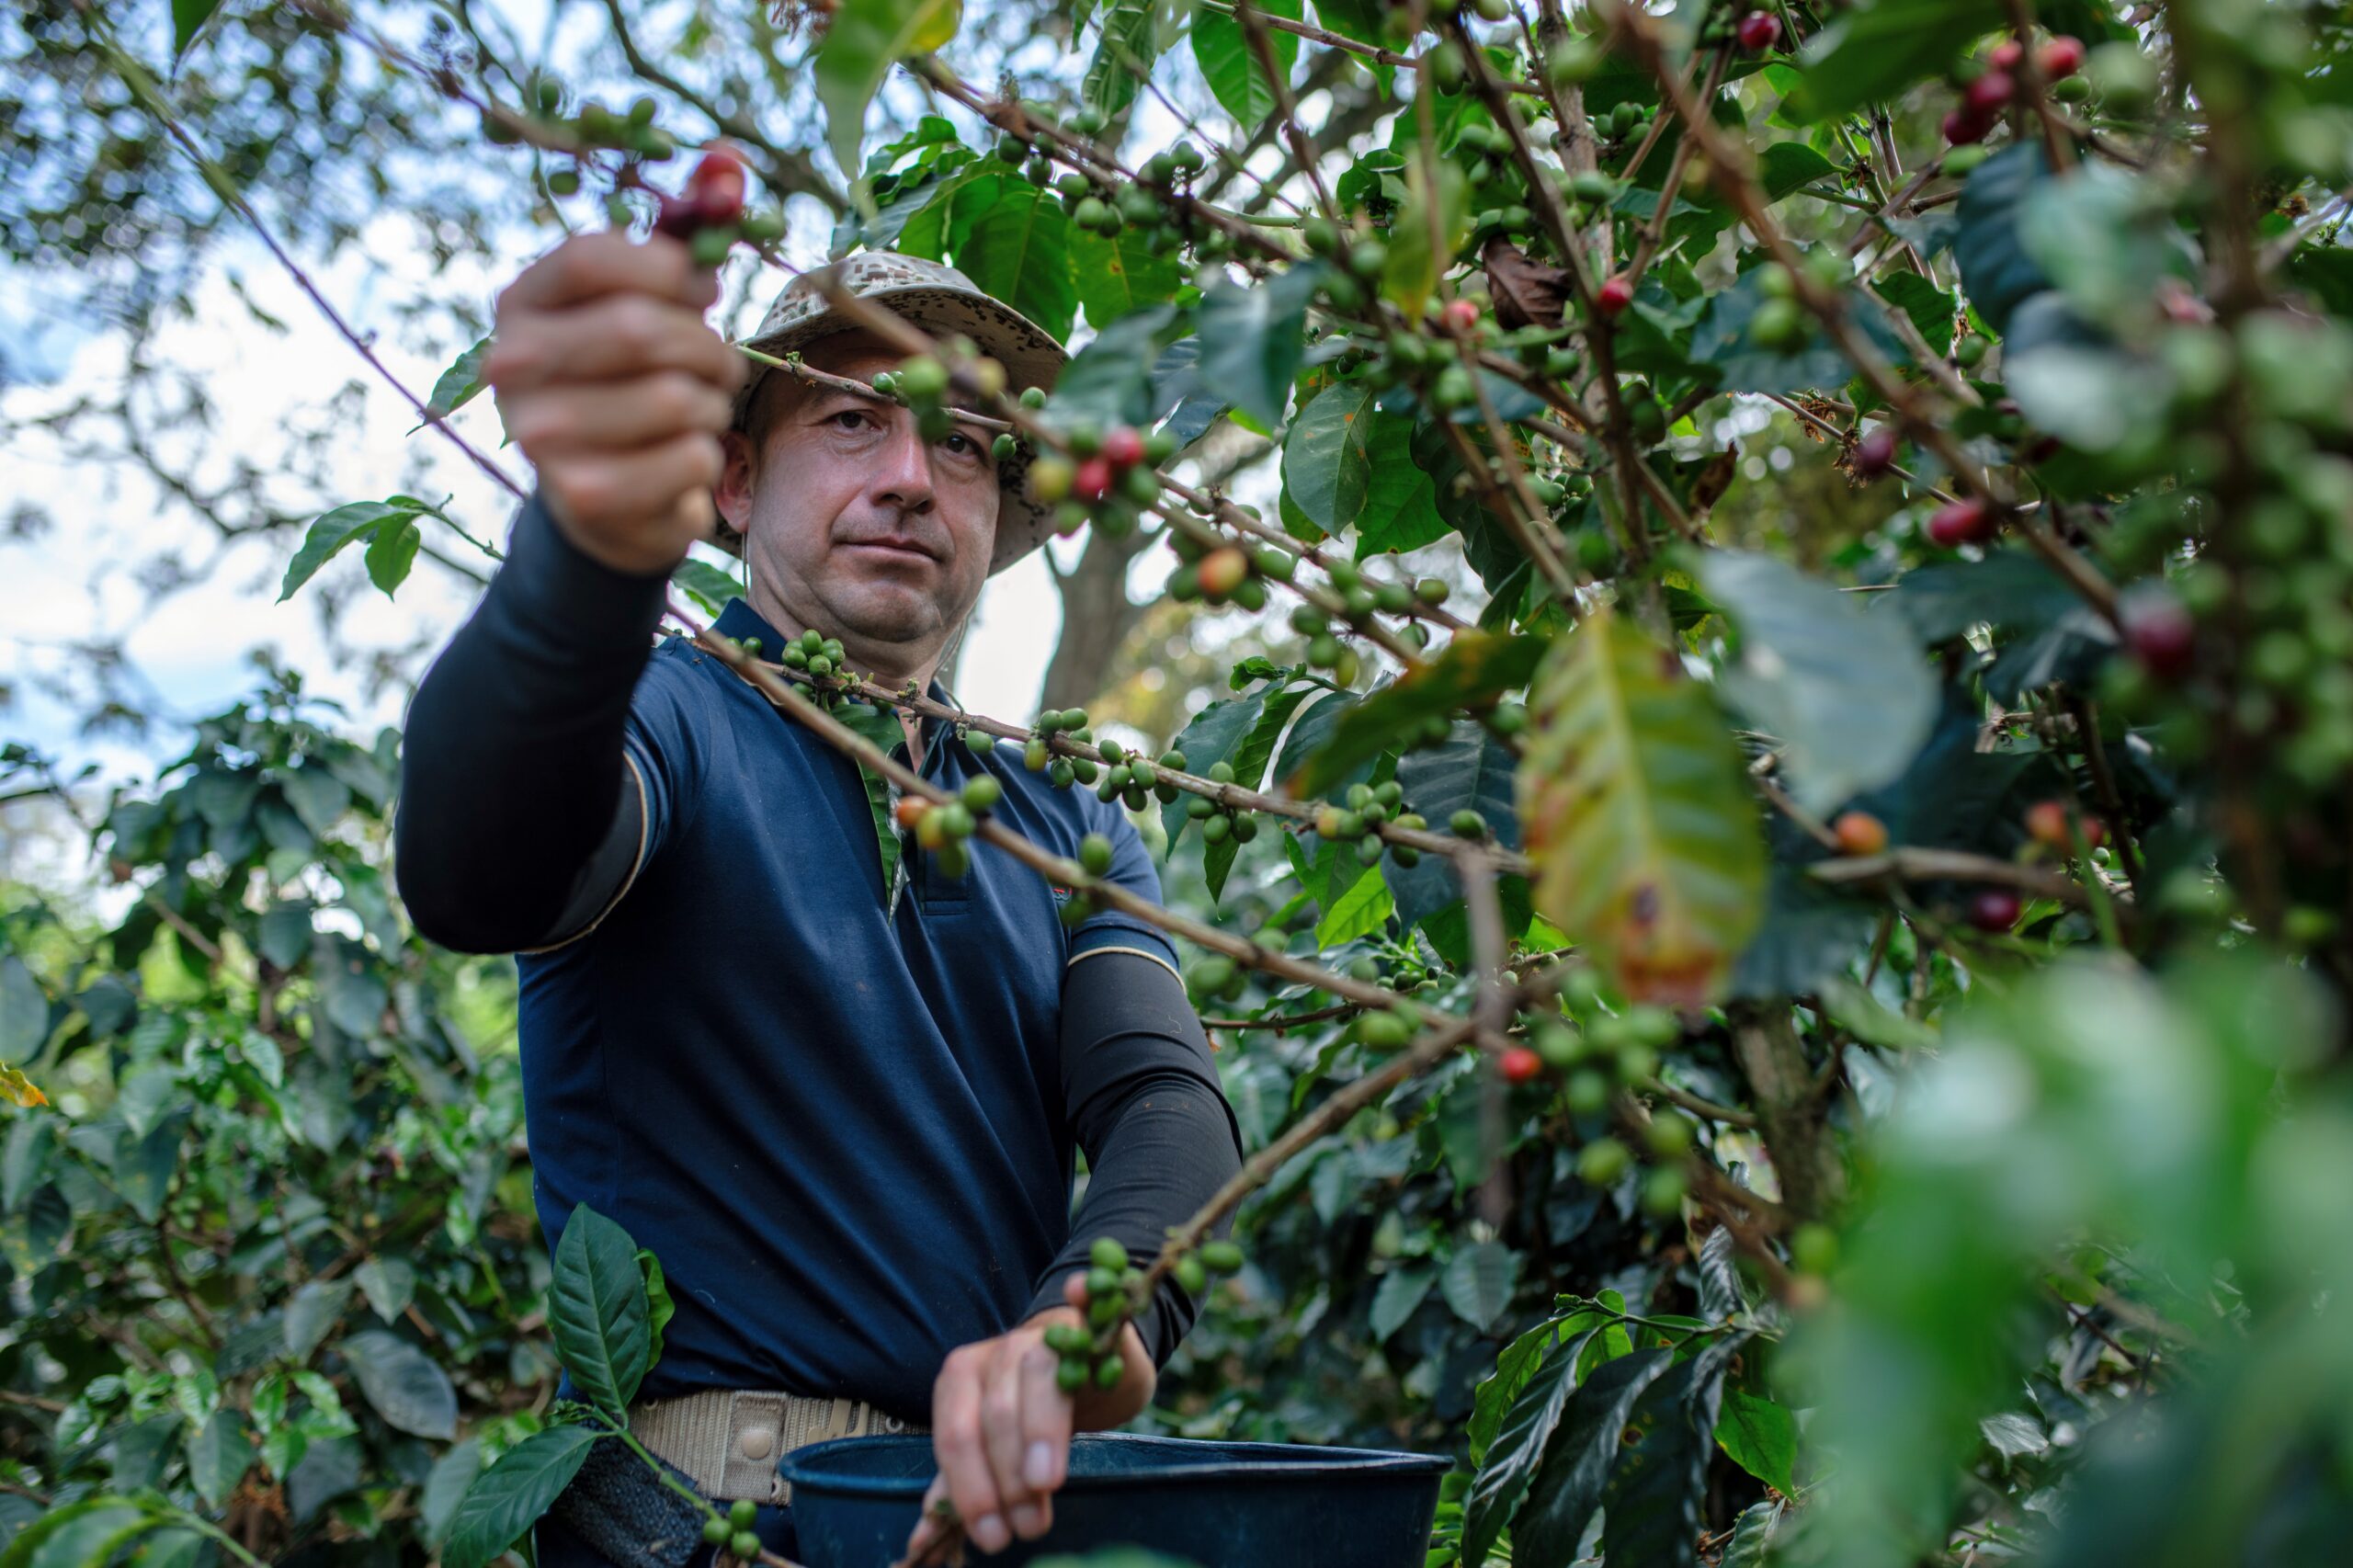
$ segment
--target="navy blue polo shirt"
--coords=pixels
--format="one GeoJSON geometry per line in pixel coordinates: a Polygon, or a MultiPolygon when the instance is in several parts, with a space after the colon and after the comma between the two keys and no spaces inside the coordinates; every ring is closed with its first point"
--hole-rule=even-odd
{"type": "MultiPolygon", "coordinates": [[[[928,1421],[932,1384],[948,1352],[1022,1322],[1068,1232],[1075,1151],[1062,1089],[1057,1031],[1065,966],[1093,949],[1126,948],[1175,965],[1167,939],[1132,916],[1101,912],[1072,929],[1059,916],[1069,892],[978,840],[966,876],[949,877],[907,840],[904,888],[892,898],[861,769],[689,640],[674,636],[654,650],[630,699],[624,788],[643,790],[643,844],[631,882],[593,927],[557,947],[519,956],[521,1053],[538,1209],[551,1243],[577,1202],[614,1218],[661,1259],[676,1310],[643,1397],[735,1387],[868,1400],[903,1419],[928,1421]]],[[[1026,770],[1014,745],[978,758],[938,724],[927,726],[920,773],[949,790],[984,770],[1002,782],[1001,821],[1065,858],[1092,832],[1116,846],[1111,879],[1156,902],[1160,887],[1146,850],[1120,808],[1026,770]]],[[[741,600],[730,603],[716,630],[779,649],[779,635],[741,600]]]]}

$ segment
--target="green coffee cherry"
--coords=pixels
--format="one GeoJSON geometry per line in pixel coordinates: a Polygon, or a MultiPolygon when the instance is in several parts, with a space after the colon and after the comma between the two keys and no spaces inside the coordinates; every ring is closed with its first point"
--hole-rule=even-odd
{"type": "Polygon", "coordinates": [[[1197,1255],[1188,1254],[1178,1259],[1171,1271],[1179,1286],[1190,1296],[1199,1297],[1207,1288],[1207,1270],[1197,1255]]]}
{"type": "Polygon", "coordinates": [[[756,1521],[757,1504],[748,1499],[737,1499],[730,1505],[729,1519],[734,1529],[740,1531],[751,1531],[756,1521]]]}
{"type": "Polygon", "coordinates": [[[1035,772],[1045,770],[1052,757],[1044,738],[1032,736],[1026,744],[1024,755],[1024,765],[1029,771],[1035,772]]]}
{"type": "Polygon", "coordinates": [[[1606,1187],[1614,1184],[1628,1169],[1631,1162],[1631,1153],[1623,1144],[1613,1138],[1601,1138],[1588,1143],[1579,1153],[1576,1168],[1581,1178],[1592,1186],[1606,1187]]]}
{"type": "Polygon", "coordinates": [[[702,1538],[708,1544],[722,1545],[728,1541],[733,1532],[729,1520],[716,1516],[705,1519],[702,1529],[702,1538]]]}
{"type": "Polygon", "coordinates": [[[1059,1365],[1056,1371],[1057,1387],[1066,1394],[1075,1394],[1086,1384],[1089,1370],[1084,1359],[1066,1359],[1059,1365]]]}
{"type": "Polygon", "coordinates": [[[735,1532],[729,1543],[730,1551],[735,1556],[747,1562],[756,1561],[762,1550],[762,1544],[758,1536],[748,1529],[735,1532]]]}
{"type": "Polygon", "coordinates": [[[1202,1244],[1199,1251],[1199,1260],[1205,1268],[1217,1273],[1231,1273],[1238,1271],[1245,1261],[1241,1247],[1229,1241],[1212,1241],[1202,1244]]]}
{"type": "Polygon", "coordinates": [[[1116,1271],[1128,1269],[1130,1263],[1129,1254],[1123,1244],[1115,1238],[1103,1235],[1091,1244],[1090,1261],[1096,1267],[1116,1271]]]}
{"type": "Polygon", "coordinates": [[[1124,1366],[1121,1357],[1111,1355],[1099,1359],[1095,1368],[1094,1380],[1098,1389],[1109,1390],[1118,1386],[1124,1374],[1124,1366]]]}
{"type": "Polygon", "coordinates": [[[1115,1297],[1120,1293],[1121,1285],[1119,1268],[1098,1264],[1088,1271],[1086,1279],[1086,1290],[1090,1298],[1115,1297]]]}
{"type": "Polygon", "coordinates": [[[977,815],[993,808],[1002,798],[1002,785],[994,776],[983,775],[967,781],[961,793],[962,803],[972,812],[977,815]]]}
{"type": "Polygon", "coordinates": [[[1483,817],[1479,812],[1468,808],[1455,812],[1449,819],[1449,829],[1455,836],[1474,840],[1484,839],[1487,830],[1487,825],[1483,817]]]}

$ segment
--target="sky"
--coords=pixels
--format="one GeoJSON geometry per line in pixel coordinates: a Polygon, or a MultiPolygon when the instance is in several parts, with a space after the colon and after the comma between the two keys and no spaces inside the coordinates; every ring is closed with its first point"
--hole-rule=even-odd
{"type": "MultiPolygon", "coordinates": [[[[105,780],[143,777],[186,746],[186,730],[166,722],[143,738],[79,733],[76,713],[38,690],[40,674],[73,659],[73,643],[118,640],[159,714],[184,722],[223,708],[256,684],[252,654],[263,649],[305,673],[311,691],[343,701],[361,733],[399,721],[407,687],[370,690],[369,653],[440,642],[464,619],[479,585],[423,558],[392,599],[368,585],[357,550],[337,560],[289,602],[277,603],[278,583],[300,536],[228,542],[165,503],[144,475],[68,458],[43,434],[0,439],[0,517],[23,500],[48,510],[54,526],[22,540],[0,528],[0,685],[14,695],[0,710],[0,735],[60,757],[67,773],[96,761],[105,780]],[[169,551],[196,569],[190,585],[156,598],[139,583],[141,567],[169,551]],[[344,591],[331,638],[322,619],[321,586],[344,591]]],[[[242,233],[217,247],[189,314],[163,324],[149,352],[200,379],[220,413],[195,449],[199,473],[219,480],[240,457],[268,468],[285,449],[288,428],[323,424],[331,401],[356,381],[357,396],[339,403],[323,483],[286,485],[273,499],[289,511],[317,511],[404,491],[440,498],[476,537],[503,542],[515,504],[438,432],[419,428],[403,399],[369,369],[256,240],[242,233]],[[287,324],[283,335],[260,329],[230,283],[234,277],[255,304],[287,324]]],[[[422,396],[463,343],[412,343],[396,307],[417,297],[472,298],[483,312],[529,254],[495,271],[460,263],[438,270],[404,223],[388,220],[312,277],[404,384],[422,396]]],[[[0,412],[18,420],[117,392],[125,349],[119,335],[63,312],[56,282],[0,262],[0,331],[21,379],[0,387],[0,412]]],[[[994,578],[981,601],[961,668],[959,696],[976,710],[1014,716],[1029,712],[1060,627],[1060,604],[1043,562],[1034,556],[994,578]]],[[[713,322],[755,321],[788,276],[745,265],[713,322]]],[[[482,451],[496,453],[501,431],[487,395],[460,411],[452,423],[482,451]]],[[[0,815],[0,876],[24,853],[25,812],[0,815]]],[[[823,226],[801,223],[785,248],[796,266],[823,260],[823,226]]],[[[489,567],[461,539],[429,523],[428,544],[489,567]]],[[[500,464],[528,487],[529,463],[511,451],[500,464]]],[[[531,0],[512,0],[510,13],[540,13],[531,0]]]]}

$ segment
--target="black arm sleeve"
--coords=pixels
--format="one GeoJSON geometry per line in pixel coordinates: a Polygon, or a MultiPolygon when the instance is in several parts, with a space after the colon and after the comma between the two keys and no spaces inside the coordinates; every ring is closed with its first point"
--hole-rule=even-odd
{"type": "MultiPolygon", "coordinates": [[[[1241,1167],[1239,1126],[1222,1092],[1207,1040],[1176,975],[1164,965],[1134,953],[1104,952],[1082,958],[1065,972],[1060,1032],[1062,1073],[1067,1107],[1090,1169],[1089,1185],[1073,1222],[1072,1237],[1042,1278],[1025,1318],[1063,1302],[1063,1283],[1069,1272],[1087,1268],[1090,1247],[1097,1236],[1113,1235],[1140,1261],[1158,1254],[1168,1228],[1188,1219],[1241,1167]]],[[[1164,1279],[1136,1325],[1155,1367],[1164,1366],[1198,1317],[1200,1305],[1172,1278],[1164,1279]]],[[[1219,1221],[1214,1236],[1228,1234],[1231,1218],[1219,1221]]]]}
{"type": "Polygon", "coordinates": [[[562,536],[534,493],[517,517],[507,557],[475,611],[432,665],[411,704],[404,740],[401,790],[394,825],[396,882],[418,931],[447,948],[477,952],[517,951],[582,929],[595,919],[634,870],[642,806],[628,778],[622,744],[624,719],[665,599],[665,577],[628,574],[599,563],[562,536]]]}

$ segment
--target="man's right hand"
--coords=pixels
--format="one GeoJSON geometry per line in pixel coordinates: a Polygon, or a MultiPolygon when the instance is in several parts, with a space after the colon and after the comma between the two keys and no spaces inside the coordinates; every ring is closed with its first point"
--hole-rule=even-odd
{"type": "Polygon", "coordinates": [[[643,574],[668,572],[710,528],[713,514],[710,491],[722,472],[720,435],[729,426],[733,395],[745,374],[742,357],[702,320],[719,294],[715,271],[694,266],[684,243],[657,233],[641,244],[616,231],[571,237],[525,270],[496,301],[494,346],[483,365],[506,429],[537,470],[541,497],[558,526],[585,552],[617,570],[643,574]]]}

